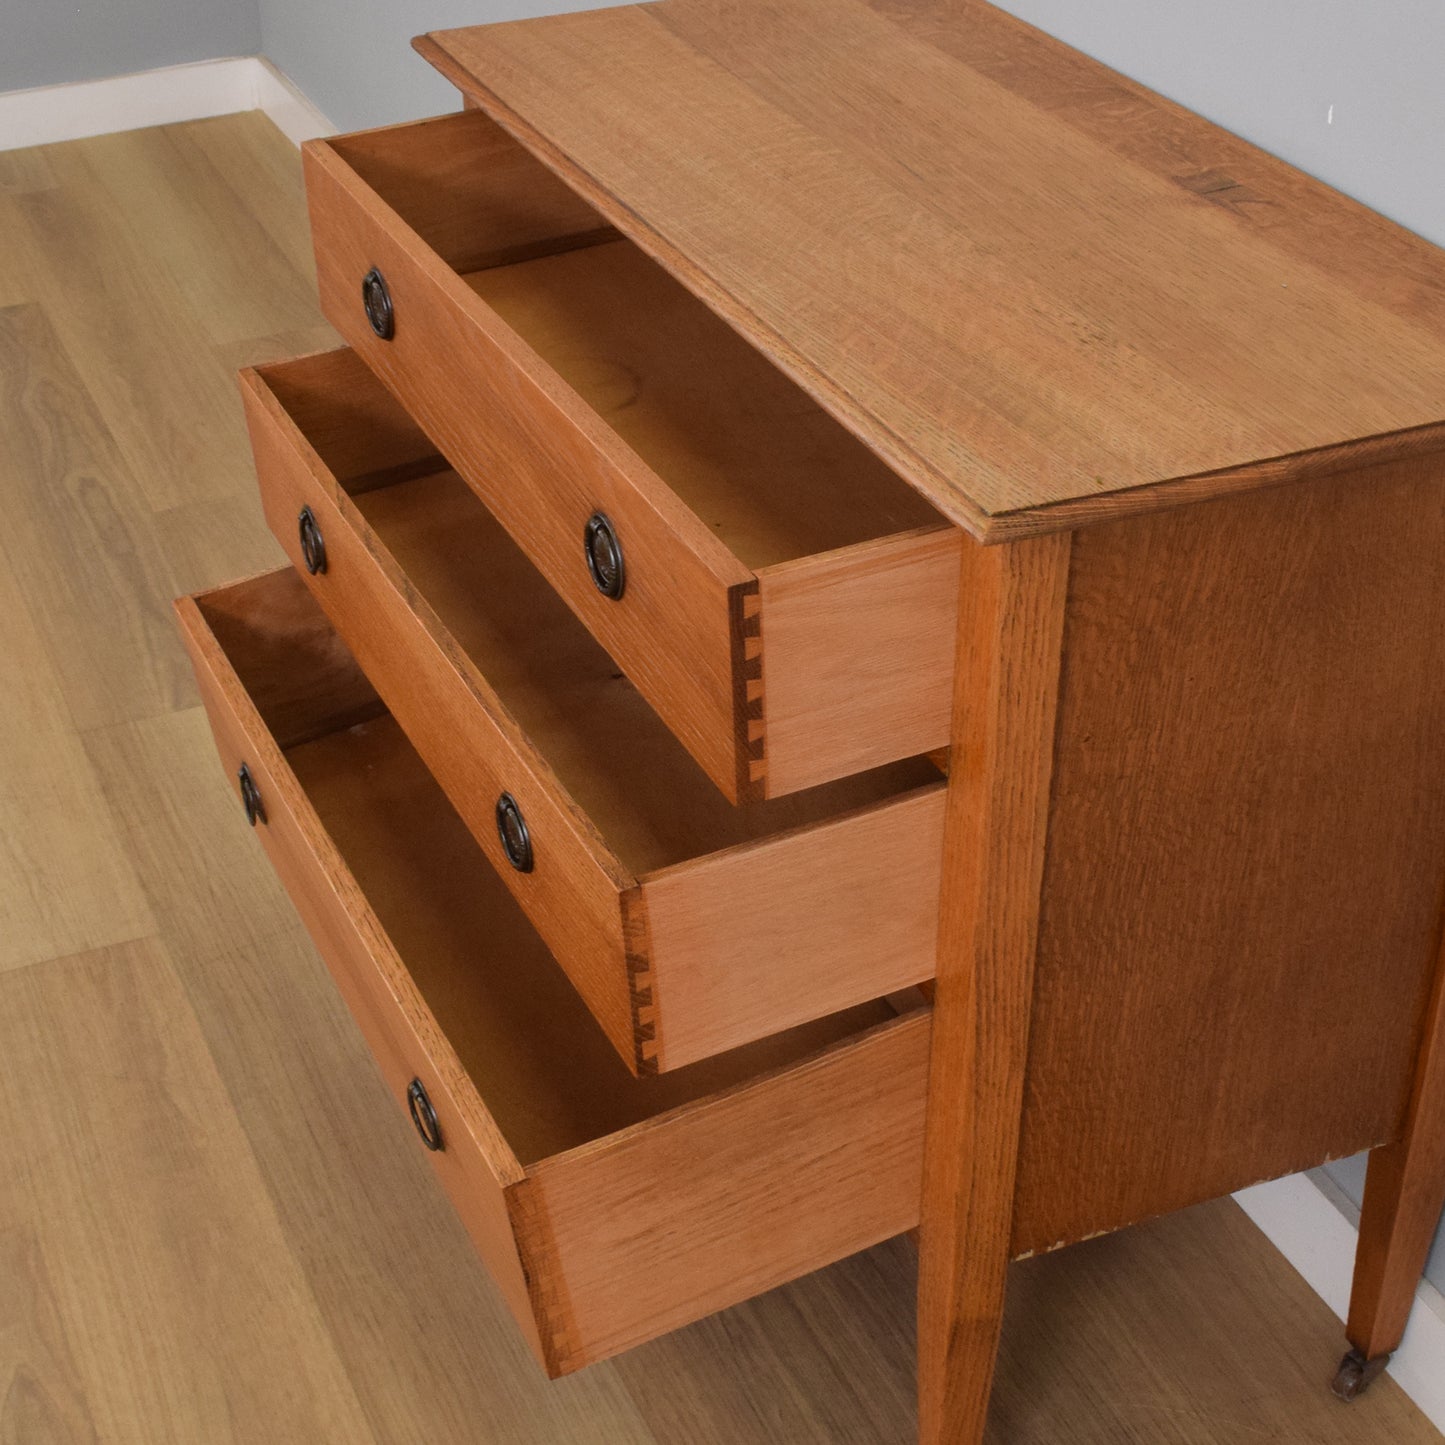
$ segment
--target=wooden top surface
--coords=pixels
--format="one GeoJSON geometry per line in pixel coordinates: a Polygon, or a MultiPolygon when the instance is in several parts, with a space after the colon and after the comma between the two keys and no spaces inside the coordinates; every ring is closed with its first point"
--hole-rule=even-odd
{"type": "Polygon", "coordinates": [[[1445,443],[1445,253],[1240,140],[978,0],[662,0],[649,4],[440,32],[416,42],[424,55],[806,388],[948,516],[985,538],[1037,532],[1445,443]],[[1346,443],[1429,427],[1360,449],[1346,443]]]}

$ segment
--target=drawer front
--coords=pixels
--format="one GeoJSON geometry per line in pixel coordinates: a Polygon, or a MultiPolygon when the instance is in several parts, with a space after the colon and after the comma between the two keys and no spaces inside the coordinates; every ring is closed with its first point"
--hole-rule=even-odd
{"type": "MultiPolygon", "coordinates": [[[[519,1154],[463,1064],[449,1033],[490,997],[454,992],[478,970],[539,969],[544,962],[507,921],[496,922],[506,958],[486,956],[487,927],[462,949],[444,1023],[421,990],[378,909],[326,829],[312,799],[234,665],[235,649],[213,626],[216,611],[249,609],[261,628],[283,631],[307,597],[287,571],[177,604],[226,776],[247,764],[265,812],[255,828],[401,1104],[413,1077],[423,1080],[439,1121],[443,1147],[428,1156],[540,1359],[552,1375],[567,1373],[917,1225],[930,1022],[925,1010],[890,1018],[880,1006],[743,1051],[744,1055],[666,1080],[619,1080],[587,1041],[583,1014],[575,1048],[538,1038],[540,1053],[588,1074],[579,1093],[630,1091],[640,1120],[535,1158],[519,1154]]],[[[535,971],[513,986],[512,1000],[545,996],[536,1026],[550,1034],[577,1030],[535,971]]],[[[534,1050],[520,1037],[499,1092],[515,1097],[537,1087],[534,1050]]],[[[421,819],[416,836],[461,838],[479,879],[489,870],[464,833],[421,819]]],[[[374,857],[366,875],[395,908],[395,886],[374,857]]],[[[379,785],[359,769],[328,782],[361,793],[379,785]]],[[[466,860],[453,852],[437,857],[438,872],[453,876],[466,860]]],[[[528,1100],[510,1097],[511,1119],[528,1114],[528,1100]]],[[[389,838],[395,812],[384,812],[377,837],[389,838]]],[[[422,926],[411,947],[427,948],[432,931],[422,926]]],[[[429,808],[446,807],[428,779],[429,808]]]]}
{"type": "MultiPolygon", "coordinates": [[[[722,790],[735,802],[775,797],[948,743],[961,533],[933,518],[919,526],[917,505],[890,505],[864,539],[751,564],[729,544],[715,515],[686,503],[668,483],[666,463],[689,451],[689,439],[668,436],[652,466],[469,283],[457,266],[477,266],[488,243],[475,239],[465,254],[444,220],[459,190],[454,167],[437,177],[442,140],[465,151],[479,230],[490,234],[490,256],[545,253],[601,254],[596,220],[554,205],[550,231],[529,212],[534,192],[562,185],[484,117],[475,113],[306,147],[307,183],[323,310],[360,356],[393,391],[722,790]],[[590,519],[603,516],[619,540],[626,573],[620,597],[604,596],[590,575],[583,541],[590,519]],[[363,301],[363,280],[375,271],[386,283],[390,319],[379,335],[363,301]],[[516,246],[505,245],[508,224],[520,213],[516,246]],[[415,225],[395,207],[428,213],[415,225]]],[[[816,420],[775,406],[764,423],[745,418],[741,426],[777,428],[777,448],[809,464],[808,446],[787,433],[818,435],[816,420]]],[[[806,488],[815,512],[856,512],[859,492],[840,493],[817,460],[806,488]]],[[[749,545],[775,546],[780,535],[766,517],[751,527],[749,545]]],[[[785,473],[768,486],[804,490],[801,479],[785,473]]],[[[628,368],[618,364],[616,386],[624,387],[628,368]]]]}
{"type": "MultiPolygon", "coordinates": [[[[651,873],[634,874],[567,790],[489,680],[457,641],[301,429],[324,425],[323,389],[363,409],[375,383],[350,353],[339,352],[246,373],[243,388],[267,519],[325,612],[623,1058],[637,1072],[663,1072],[932,978],[942,849],[943,782],[916,784],[928,766],[896,765],[908,782],[840,782],[806,810],[800,797],[760,806],[787,810],[783,828],[769,836],[700,854],[651,873]],[[531,869],[512,868],[499,841],[495,805],[503,792],[517,799],[534,843],[531,869]],[[298,521],[304,511],[325,545],[325,570],[309,573],[298,521]]],[[[459,515],[448,529],[467,559],[469,591],[523,587],[525,568],[539,606],[554,599],[520,556],[506,562],[496,548],[494,523],[472,535],[459,515]]],[[[733,814],[681,758],[696,782],[692,794],[674,794],[648,770],[609,777],[603,793],[655,791],[668,812],[698,804],[698,788],[717,812],[733,814]]],[[[564,611],[553,607],[608,674],[613,667],[564,611]]],[[[546,630],[523,639],[527,648],[562,644],[546,630]]],[[[485,614],[500,629],[509,613],[496,601],[485,614]]],[[[456,487],[472,517],[487,513],[463,488],[456,487]]],[[[497,655],[486,664],[513,671],[523,660],[497,655]]],[[[418,506],[433,514],[438,499],[424,492],[418,506]]],[[[365,415],[356,415],[352,430],[364,434],[365,415]]],[[[621,765],[611,754],[598,766],[621,765]]]]}
{"type": "Polygon", "coordinates": [[[503,881],[518,898],[618,1051],[629,1061],[639,1055],[639,1003],[626,956],[623,898],[632,884],[586,818],[570,805],[555,777],[457,648],[441,640],[441,627],[422,600],[412,594],[379,544],[373,552],[358,535],[362,519],[257,375],[246,376],[243,390],[267,522],[332,623],[457,808],[503,881]],[[496,824],[496,807],[503,793],[515,799],[534,839],[533,865],[525,874],[510,866],[496,824]],[[303,554],[299,517],[308,508],[326,551],[325,573],[310,574],[303,554]]]}
{"type": "Polygon", "coordinates": [[[350,345],[388,385],[717,782],[730,796],[753,796],[746,682],[757,671],[757,582],[635,457],[530,357],[524,344],[330,151],[312,150],[307,156],[307,183],[322,309],[350,345]],[[599,512],[609,520],[621,542],[626,570],[624,594],[615,601],[599,592],[587,568],[583,537],[590,518],[599,512]],[[384,275],[396,316],[394,336],[384,341],[374,334],[362,304],[361,280],[374,268],[384,275]]]}
{"type": "Polygon", "coordinates": [[[437,1117],[446,1148],[428,1156],[484,1261],[536,1351],[542,1349],[511,1227],[505,1189],[523,1176],[454,1055],[328,839],[279,748],[200,614],[188,599],[178,604],[182,630],[225,774],[234,784],[243,763],[254,781],[265,813],[256,834],[358,1025],[389,1088],[404,1110],[412,1079],[420,1079],[437,1117]]]}

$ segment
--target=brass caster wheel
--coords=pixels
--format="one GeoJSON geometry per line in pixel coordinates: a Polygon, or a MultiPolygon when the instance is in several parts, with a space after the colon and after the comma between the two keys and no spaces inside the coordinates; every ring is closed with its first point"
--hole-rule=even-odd
{"type": "Polygon", "coordinates": [[[1385,1369],[1392,1356],[1386,1353],[1367,1361],[1358,1350],[1351,1349],[1344,1357],[1332,1382],[1332,1391],[1341,1401],[1350,1402],[1358,1398],[1385,1369]]]}

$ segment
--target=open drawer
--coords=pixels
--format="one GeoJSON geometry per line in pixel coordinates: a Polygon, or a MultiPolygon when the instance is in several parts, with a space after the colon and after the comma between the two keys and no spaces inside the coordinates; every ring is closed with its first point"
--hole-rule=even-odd
{"type": "Polygon", "coordinates": [[[664,1078],[636,1079],[623,1068],[434,781],[289,568],[180,602],[177,608],[227,775],[246,778],[242,800],[298,909],[487,1264],[548,1371],[561,1375],[912,1227],[917,1224],[929,1022],[926,1010],[897,1017],[885,1003],[871,1004],[664,1078]]]}
{"type": "Polygon", "coordinates": [[[470,111],[429,121],[307,144],[305,159],[322,306],[329,318],[403,403],[723,791],[734,801],[772,797],[948,744],[961,535],[803,391],[486,116],[470,111]]]}
{"type": "Polygon", "coordinates": [[[721,794],[493,517],[354,354],[342,349],[246,372],[242,384],[267,518],[323,609],[623,1057],[638,1072],[664,1071],[934,977],[945,783],[928,758],[907,759],[775,800],[734,807],[721,794]]]}

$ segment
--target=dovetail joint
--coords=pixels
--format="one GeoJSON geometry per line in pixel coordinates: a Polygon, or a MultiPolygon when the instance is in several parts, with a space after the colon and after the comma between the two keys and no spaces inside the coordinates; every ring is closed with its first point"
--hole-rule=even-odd
{"type": "Polygon", "coordinates": [[[637,891],[624,902],[625,959],[634,1045],[634,1063],[638,1075],[655,1075],[658,1071],[659,1039],[655,987],[650,959],[647,951],[648,937],[645,904],[641,892],[637,891]]]}
{"type": "Polygon", "coordinates": [[[579,1368],[584,1361],[580,1340],[575,1337],[570,1302],[566,1290],[552,1265],[550,1223],[535,1184],[527,1180],[507,1191],[507,1198],[518,1254],[547,1368],[551,1375],[558,1378],[579,1368]]]}
{"type": "Polygon", "coordinates": [[[752,590],[734,592],[735,685],[739,735],[740,792],[749,797],[762,795],[766,779],[765,725],[761,596],[755,585],[752,590]]]}

